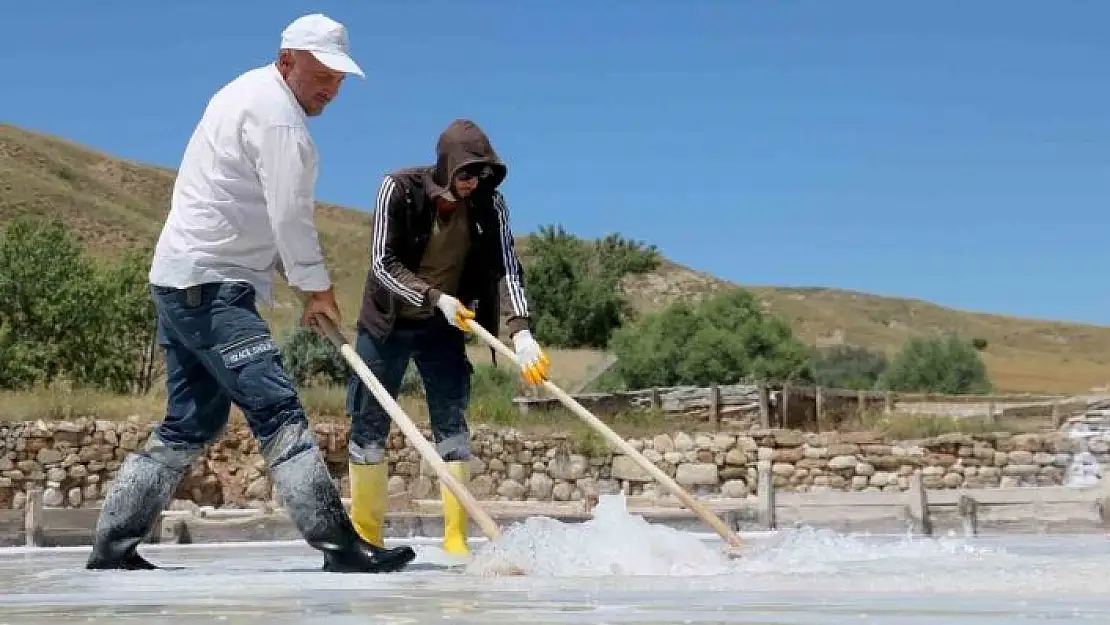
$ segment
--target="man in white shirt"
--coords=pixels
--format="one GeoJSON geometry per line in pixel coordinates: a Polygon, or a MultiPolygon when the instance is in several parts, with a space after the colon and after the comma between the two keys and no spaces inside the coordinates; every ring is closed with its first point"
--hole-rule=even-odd
{"type": "Polygon", "coordinates": [[[411,548],[386,549],[363,542],[353,527],[315,441],[295,387],[283,370],[280,354],[256,305],[256,297],[272,302],[272,273],[278,269],[293,288],[307,295],[301,325],[315,325],[316,315],[325,315],[338,325],[341,319],[314,225],[314,189],[317,173],[317,152],[307,127],[307,117],[319,115],[337,94],[346,74],[364,75],[349,55],[346,28],[317,13],[297,19],[284,30],[276,63],[249,70],[214,94],[186,148],[173,191],[170,211],[156,247],[149,277],[158,317],[158,336],[165,353],[168,397],[165,417],[142,448],[125,459],[104,501],[87,569],[156,569],[135,550],[174,494],[186,470],[225,429],[233,401],[242,410],[266,460],[277,494],[306,541],[324,554],[324,570],[346,572],[383,572],[401,569],[416,556],[411,548]]]}

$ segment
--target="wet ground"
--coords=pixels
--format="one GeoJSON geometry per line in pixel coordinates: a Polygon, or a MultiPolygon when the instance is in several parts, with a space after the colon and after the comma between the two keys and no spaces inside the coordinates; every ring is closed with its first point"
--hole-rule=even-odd
{"type": "Polygon", "coordinates": [[[389,575],[349,575],[319,573],[320,557],[301,542],[143,547],[151,561],[183,569],[151,572],[87,572],[81,568],[88,549],[0,549],[0,624],[43,625],[47,623],[240,624],[349,624],[512,623],[545,624],[690,623],[969,625],[1028,623],[1105,623],[1110,612],[1110,539],[1102,535],[1018,535],[969,538],[958,537],[856,536],[806,528],[748,536],[743,558],[725,559],[714,539],[641,523],[616,510],[592,522],[570,528],[549,519],[535,519],[509,530],[495,545],[476,544],[476,556],[466,563],[450,559],[430,541],[415,541],[419,556],[411,570],[389,575]],[[507,564],[526,570],[525,577],[489,576],[507,564]]]}

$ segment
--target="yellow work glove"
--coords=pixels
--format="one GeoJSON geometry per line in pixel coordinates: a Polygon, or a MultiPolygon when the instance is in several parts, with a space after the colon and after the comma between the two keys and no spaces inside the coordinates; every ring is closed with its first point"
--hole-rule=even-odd
{"type": "Polygon", "coordinates": [[[531,384],[538,384],[547,379],[547,369],[550,364],[550,360],[533,337],[528,329],[517,332],[513,337],[513,341],[517,358],[522,370],[523,378],[531,384]]]}
{"type": "Polygon", "coordinates": [[[475,315],[472,311],[465,307],[460,301],[453,297],[445,294],[442,294],[437,297],[436,306],[443,314],[449,323],[465,332],[470,332],[468,320],[474,319],[475,315]]]}

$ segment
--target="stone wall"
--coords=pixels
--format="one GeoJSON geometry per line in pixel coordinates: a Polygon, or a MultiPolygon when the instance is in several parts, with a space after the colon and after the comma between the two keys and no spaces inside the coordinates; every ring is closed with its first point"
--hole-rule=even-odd
{"type": "MultiPolygon", "coordinates": [[[[1062,483],[1075,453],[1086,448],[1101,465],[1110,461],[1110,433],[1080,441],[1061,434],[990,435],[974,436],[954,434],[918,441],[888,441],[874,435],[858,433],[805,433],[787,430],[752,430],[739,433],[664,434],[628,441],[683,486],[700,495],[742,497],[753,494],[760,467],[773,471],[775,488],[797,491],[828,490],[896,490],[908,488],[907,477],[920,468],[927,488],[1055,485],[1062,483]]],[[[149,424],[81,419],[70,422],[7,423],[0,426],[0,508],[22,507],[28,489],[43,488],[46,506],[70,507],[97,506],[126,453],[139,447],[151,430],[149,424]]],[[[507,429],[478,428],[473,432],[472,490],[479,499],[566,501],[582,499],[586,494],[624,491],[631,495],[660,492],[654,482],[630,457],[608,453],[600,439],[585,443],[567,436],[532,437],[507,429]]],[[[191,467],[176,496],[200,505],[242,507],[271,499],[271,487],[257,446],[244,424],[235,424],[191,467]]],[[[434,474],[396,428],[390,440],[391,491],[418,499],[439,498],[434,474]]],[[[337,480],[347,495],[346,459],[347,427],[339,424],[317,424],[314,430],[337,480]]]]}

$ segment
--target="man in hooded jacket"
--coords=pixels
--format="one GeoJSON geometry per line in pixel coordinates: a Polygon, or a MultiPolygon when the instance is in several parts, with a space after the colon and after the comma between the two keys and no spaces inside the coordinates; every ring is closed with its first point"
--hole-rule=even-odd
{"type": "MultiPolygon", "coordinates": [[[[469,479],[470,437],[465,415],[469,403],[471,366],[466,356],[464,335],[471,320],[497,336],[502,300],[509,304],[507,324],[525,380],[536,385],[546,378],[549,360],[531,334],[521,264],[515,251],[505,200],[498,188],[508,174],[506,164],[498,157],[485,133],[472,121],[454,120],[439,137],[435,165],[397,170],[385,176],[378,191],[370,240],[371,259],[358,324],[356,351],[394,399],[398,393],[410,359],[414,360],[423,382],[437,451],[463,485],[469,479]]],[[[374,545],[383,545],[382,528],[388,500],[388,465],[385,454],[391,419],[359,377],[350,376],[346,409],[352,421],[349,448],[352,520],[363,539],[374,545]]],[[[466,541],[467,515],[451,492],[441,484],[444,513],[444,551],[462,555],[469,552],[466,541]]]]}

